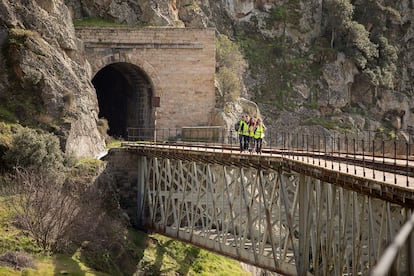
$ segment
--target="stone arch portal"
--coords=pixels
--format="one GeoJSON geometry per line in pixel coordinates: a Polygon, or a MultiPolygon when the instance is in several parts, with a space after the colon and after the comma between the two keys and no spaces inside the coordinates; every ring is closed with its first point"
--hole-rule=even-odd
{"type": "Polygon", "coordinates": [[[105,118],[108,122],[109,127],[108,134],[113,137],[128,138],[133,131],[135,136],[144,136],[142,138],[151,138],[152,129],[155,127],[155,110],[153,102],[153,86],[151,81],[147,74],[140,68],[133,64],[125,62],[118,62],[107,65],[97,72],[93,78],[92,83],[96,90],[99,106],[99,118],[105,118]]]}
{"type": "MultiPolygon", "coordinates": [[[[211,115],[214,111],[216,102],[214,81],[216,64],[215,59],[215,29],[174,28],[108,27],[77,27],[76,32],[77,37],[81,40],[86,58],[90,65],[89,71],[91,78],[96,75],[93,82],[98,91],[99,103],[101,111],[101,117],[108,117],[111,129],[110,134],[116,136],[125,136],[125,130],[129,127],[151,127],[156,126],[157,129],[175,129],[179,132],[182,127],[207,126],[211,124],[211,115]]],[[[133,133],[127,137],[134,140],[141,140],[140,133],[133,133]]],[[[148,139],[156,139],[160,133],[152,132],[152,137],[148,134],[148,139]]]]}

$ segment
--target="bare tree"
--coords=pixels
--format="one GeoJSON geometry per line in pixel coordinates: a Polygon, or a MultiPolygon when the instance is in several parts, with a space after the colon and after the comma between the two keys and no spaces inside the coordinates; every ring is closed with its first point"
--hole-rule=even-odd
{"type": "Polygon", "coordinates": [[[9,208],[14,212],[16,220],[20,227],[28,231],[38,245],[45,251],[53,251],[65,241],[65,237],[80,210],[80,207],[75,197],[70,194],[65,188],[63,180],[59,175],[38,171],[20,169],[16,169],[14,174],[9,176],[9,181],[2,187],[3,193],[7,195],[7,203],[9,208]]]}

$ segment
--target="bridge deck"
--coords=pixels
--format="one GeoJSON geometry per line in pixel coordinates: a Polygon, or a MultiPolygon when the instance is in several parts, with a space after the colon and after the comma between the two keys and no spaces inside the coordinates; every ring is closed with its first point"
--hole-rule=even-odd
{"type": "Polygon", "coordinates": [[[414,161],[375,157],[371,157],[349,154],[326,154],[300,151],[296,152],[279,150],[274,152],[265,152],[261,154],[241,153],[237,150],[218,147],[206,147],[194,145],[179,145],[136,143],[124,143],[123,146],[132,151],[137,151],[145,155],[192,161],[197,161],[232,166],[252,167],[263,169],[286,169],[305,174],[336,185],[408,207],[414,207],[414,161]]]}

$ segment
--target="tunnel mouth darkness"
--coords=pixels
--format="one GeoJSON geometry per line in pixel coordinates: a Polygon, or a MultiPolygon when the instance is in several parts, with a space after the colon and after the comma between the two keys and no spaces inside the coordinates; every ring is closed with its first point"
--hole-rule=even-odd
{"type": "Polygon", "coordinates": [[[92,79],[92,83],[96,90],[99,106],[99,118],[105,118],[108,122],[109,128],[107,134],[113,137],[125,139],[131,138],[131,133],[137,133],[146,132],[147,137],[155,125],[155,114],[152,102],[153,100],[153,87],[147,74],[137,66],[129,63],[120,62],[108,65],[100,70],[92,79]]]}

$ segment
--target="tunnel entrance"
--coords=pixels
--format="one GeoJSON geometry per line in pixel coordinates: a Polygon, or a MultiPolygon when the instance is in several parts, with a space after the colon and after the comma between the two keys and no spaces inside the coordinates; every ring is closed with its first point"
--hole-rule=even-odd
{"type": "Polygon", "coordinates": [[[131,136],[131,132],[140,133],[145,130],[145,136],[151,135],[149,129],[154,129],[155,121],[155,112],[153,106],[153,90],[152,85],[147,75],[138,67],[132,64],[120,62],[108,65],[99,71],[91,81],[96,90],[99,106],[99,118],[105,118],[108,122],[109,126],[108,135],[126,139],[131,136]]]}

